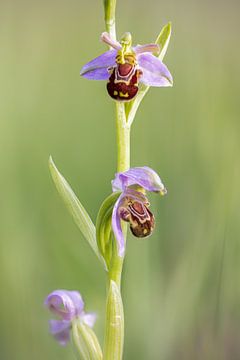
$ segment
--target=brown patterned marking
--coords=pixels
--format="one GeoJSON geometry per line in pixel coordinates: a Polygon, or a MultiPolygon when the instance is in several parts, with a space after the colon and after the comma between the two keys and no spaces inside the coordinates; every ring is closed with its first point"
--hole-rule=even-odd
{"type": "Polygon", "coordinates": [[[109,81],[107,84],[107,90],[110,96],[114,99],[120,101],[128,101],[132,99],[137,95],[138,89],[139,78],[142,73],[139,69],[136,69],[129,64],[125,64],[123,64],[128,66],[124,68],[124,72],[121,67],[120,73],[121,71],[122,77],[127,71],[131,74],[133,75],[127,76],[126,75],[124,79],[119,76],[119,66],[123,66],[122,65],[118,65],[118,66],[114,68],[114,70],[110,76],[109,81]]]}
{"type": "Polygon", "coordinates": [[[128,201],[125,206],[121,207],[119,211],[119,214],[122,220],[126,221],[130,223],[130,229],[133,235],[140,238],[149,236],[152,232],[154,228],[155,224],[155,221],[154,216],[145,204],[141,202],[136,201],[132,200],[134,201],[128,201]]]}

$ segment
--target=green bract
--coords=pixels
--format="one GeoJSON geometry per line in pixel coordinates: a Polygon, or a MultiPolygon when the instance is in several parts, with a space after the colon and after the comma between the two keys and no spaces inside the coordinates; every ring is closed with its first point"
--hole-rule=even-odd
{"type": "Polygon", "coordinates": [[[77,354],[79,360],[101,360],[103,359],[102,352],[100,345],[96,336],[93,330],[87,325],[82,322],[78,319],[75,319],[72,324],[72,333],[73,341],[78,351],[77,354]]]}
{"type": "MultiPolygon", "coordinates": [[[[149,86],[147,86],[143,84],[142,83],[140,87],[139,85],[139,90],[137,95],[136,98],[131,101],[124,104],[125,105],[126,117],[128,125],[130,127],[134,119],[139,106],[144,97],[149,89],[149,86]]],[[[162,61],[166,53],[169,43],[171,35],[171,24],[170,22],[164,26],[161,31],[155,43],[159,45],[160,49],[159,53],[157,55],[158,58],[162,61]]]]}
{"type": "Polygon", "coordinates": [[[123,352],[123,343],[124,323],[124,319],[123,306],[120,291],[116,283],[111,280],[110,282],[108,294],[107,299],[106,310],[107,308],[106,317],[106,323],[109,324],[106,328],[104,350],[104,360],[121,360],[123,352]]]}
{"type": "Polygon", "coordinates": [[[115,204],[121,193],[122,192],[114,192],[105,199],[100,208],[97,216],[96,225],[96,234],[98,247],[100,252],[106,263],[108,270],[110,267],[111,261],[113,248],[112,235],[113,237],[111,219],[112,221],[112,214],[113,208],[115,204]]]}
{"type": "Polygon", "coordinates": [[[156,41],[156,44],[158,44],[160,48],[159,55],[158,53],[158,58],[162,61],[166,53],[169,43],[171,35],[171,24],[170,22],[164,26],[161,31],[156,41]]]}

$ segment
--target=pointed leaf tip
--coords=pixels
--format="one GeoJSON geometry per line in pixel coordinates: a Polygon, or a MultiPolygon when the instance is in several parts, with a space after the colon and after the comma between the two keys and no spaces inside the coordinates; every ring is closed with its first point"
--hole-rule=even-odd
{"type": "Polygon", "coordinates": [[[96,232],[95,227],[90,217],[85,209],[75,194],[71,187],[62,175],[58,170],[51,156],[49,158],[49,166],[52,177],[55,185],[57,189],[65,204],[73,218],[76,224],[85,238],[88,242],[91,247],[105,267],[105,263],[98,249],[96,238],[96,232]]]}

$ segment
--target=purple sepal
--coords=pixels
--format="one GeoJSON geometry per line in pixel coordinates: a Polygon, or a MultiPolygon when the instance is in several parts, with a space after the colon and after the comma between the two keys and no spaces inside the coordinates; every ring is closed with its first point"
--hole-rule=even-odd
{"type": "Polygon", "coordinates": [[[49,294],[45,301],[45,304],[49,309],[51,311],[55,314],[61,317],[61,319],[66,320],[71,320],[75,317],[80,315],[83,310],[84,306],[84,303],[81,296],[77,291],[57,290],[49,294]]]}
{"type": "Polygon", "coordinates": [[[141,78],[141,82],[148,86],[164,87],[168,86],[172,86],[173,82],[173,78],[166,65],[162,63],[159,59],[150,53],[144,53],[138,55],[138,62],[139,66],[143,72],[143,74],[141,78]]]}
{"type": "Polygon", "coordinates": [[[65,346],[66,346],[70,339],[70,334],[71,322],[66,320],[50,320],[49,323],[50,332],[59,343],[60,345],[65,346]]]}
{"type": "Polygon", "coordinates": [[[113,67],[116,63],[116,59],[117,51],[115,50],[109,50],[91,61],[84,65],[80,72],[80,75],[88,79],[97,80],[106,80],[108,79],[110,75],[109,76],[108,68],[109,68],[113,67]]]}
{"type": "Polygon", "coordinates": [[[89,71],[83,74],[81,74],[83,77],[89,80],[108,80],[110,75],[109,72],[107,68],[98,68],[89,71]]]}
{"type": "Polygon", "coordinates": [[[138,185],[148,191],[153,192],[159,192],[163,194],[167,191],[166,190],[159,176],[155,171],[148,167],[144,166],[145,167],[140,167],[130,168],[128,171],[115,174],[115,178],[112,182],[112,187],[113,191],[122,191],[128,187],[134,185],[138,185]]]}

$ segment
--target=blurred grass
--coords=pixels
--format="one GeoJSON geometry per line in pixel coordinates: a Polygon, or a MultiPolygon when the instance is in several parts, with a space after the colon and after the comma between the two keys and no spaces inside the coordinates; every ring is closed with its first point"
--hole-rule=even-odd
{"type": "MultiPolygon", "coordinates": [[[[168,188],[168,196],[163,199],[151,195],[151,201],[158,223],[154,236],[144,241],[129,237],[123,287],[126,322],[126,336],[125,359],[172,360],[176,359],[233,360],[240,358],[239,332],[240,328],[240,298],[239,275],[240,252],[239,195],[240,168],[239,121],[239,27],[238,21],[239,5],[236,1],[225,2],[189,1],[148,2],[147,1],[119,2],[117,15],[119,35],[127,30],[132,32],[137,42],[144,43],[155,39],[161,27],[170,19],[173,24],[173,37],[165,60],[174,75],[175,84],[172,89],[151,89],[143,103],[133,126],[132,137],[132,165],[149,165],[158,171],[168,188]]],[[[88,310],[96,310],[99,314],[97,331],[101,339],[104,322],[105,293],[104,274],[73,223],[52,184],[47,165],[48,155],[52,155],[58,167],[71,184],[94,219],[101,201],[110,192],[110,183],[115,171],[115,147],[114,106],[106,93],[104,83],[87,81],[78,77],[79,69],[84,63],[105,50],[98,40],[104,27],[101,1],[88,2],[76,1],[11,1],[0,3],[0,82],[0,164],[1,206],[0,229],[0,281],[1,287],[0,310],[0,358],[6,360],[71,359],[73,355],[70,347],[62,350],[46,332],[49,315],[42,305],[44,297],[55,288],[79,289],[84,296],[88,310]]]]}

